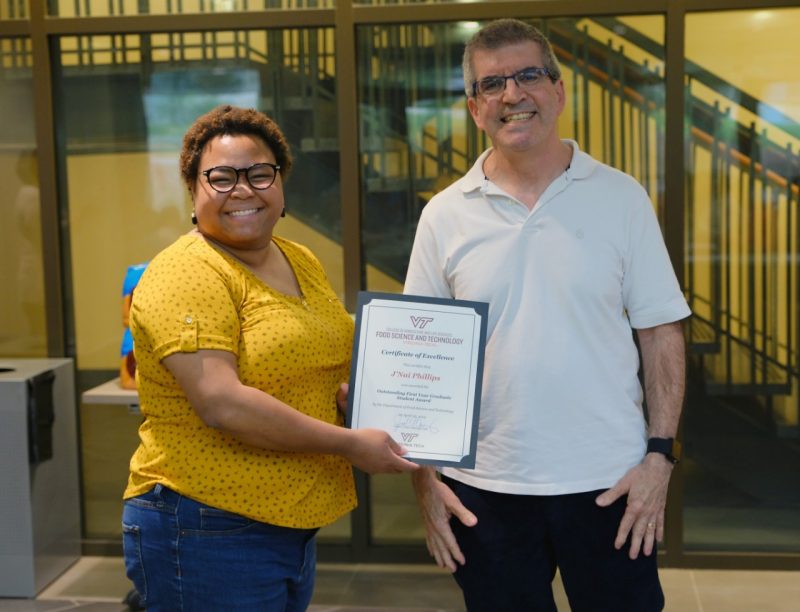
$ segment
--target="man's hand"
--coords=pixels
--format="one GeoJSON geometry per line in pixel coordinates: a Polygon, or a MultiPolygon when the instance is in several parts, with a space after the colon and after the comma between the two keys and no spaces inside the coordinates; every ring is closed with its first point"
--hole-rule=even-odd
{"type": "Polygon", "coordinates": [[[653,551],[655,541],[662,542],[664,532],[664,516],[669,480],[673,466],[664,456],[650,452],[641,463],[630,470],[610,489],[597,497],[596,503],[605,508],[624,495],[628,495],[626,510],[622,518],[614,544],[616,549],[621,549],[630,534],[631,538],[629,557],[634,560],[638,557],[640,550],[649,556],[653,551]]]}
{"type": "MultiPolygon", "coordinates": [[[[606,507],[624,495],[628,495],[627,504],[614,544],[617,549],[621,549],[629,535],[631,539],[629,554],[631,559],[636,559],[642,550],[646,556],[652,553],[655,541],[662,542],[664,532],[664,517],[669,479],[674,465],[665,457],[657,453],[648,453],[640,464],[628,471],[615,485],[596,499],[598,506],[606,507]]],[[[677,431],[685,389],[685,350],[682,323],[675,322],[637,330],[641,351],[645,382],[645,391],[649,418],[648,427],[648,437],[674,437],[677,431]]]]}
{"type": "Polygon", "coordinates": [[[450,488],[439,480],[434,470],[429,467],[423,467],[411,477],[422,517],[425,523],[427,548],[439,567],[455,572],[457,568],[456,563],[463,565],[466,561],[449,524],[450,518],[454,515],[465,525],[471,527],[477,523],[477,517],[464,506],[450,488]]]}

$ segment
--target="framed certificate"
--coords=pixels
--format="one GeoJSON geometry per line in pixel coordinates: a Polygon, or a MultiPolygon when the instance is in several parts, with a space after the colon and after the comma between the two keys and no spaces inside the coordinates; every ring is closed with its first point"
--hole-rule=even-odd
{"type": "Polygon", "coordinates": [[[356,328],[348,400],[347,427],[383,429],[409,451],[405,458],[417,463],[474,468],[475,461],[488,310],[487,303],[374,292],[359,292],[356,316],[356,328]]]}

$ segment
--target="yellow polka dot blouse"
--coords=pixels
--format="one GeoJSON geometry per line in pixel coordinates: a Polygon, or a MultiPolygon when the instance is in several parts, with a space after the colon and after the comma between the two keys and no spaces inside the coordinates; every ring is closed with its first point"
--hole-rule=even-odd
{"type": "Polygon", "coordinates": [[[316,528],[330,523],[357,505],[350,464],[340,456],[270,451],[244,444],[233,437],[205,425],[190,404],[173,376],[160,362],[170,354],[211,348],[236,354],[241,382],[268,393],[303,413],[323,421],[342,424],[334,398],[340,383],[348,379],[354,324],[330,286],[319,262],[305,247],[281,238],[272,238],[293,266],[303,297],[288,296],[270,288],[231,256],[214,248],[198,235],[187,234],[159,254],[148,266],[134,293],[130,318],[138,370],[138,392],[144,420],[139,430],[141,443],[131,459],[126,498],[140,495],[159,483],[194,500],[264,522],[292,528],[316,528]]]}

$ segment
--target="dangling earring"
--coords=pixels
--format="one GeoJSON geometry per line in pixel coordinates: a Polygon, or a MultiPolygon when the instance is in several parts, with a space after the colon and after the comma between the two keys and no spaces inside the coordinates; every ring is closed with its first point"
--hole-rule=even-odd
{"type": "Polygon", "coordinates": [[[287,216],[286,215],[286,209],[284,205],[284,208],[283,208],[280,216],[283,217],[287,216]]]}
{"type": "Polygon", "coordinates": [[[195,211],[193,210],[191,214],[191,221],[193,225],[197,225],[197,219],[195,211]]]}

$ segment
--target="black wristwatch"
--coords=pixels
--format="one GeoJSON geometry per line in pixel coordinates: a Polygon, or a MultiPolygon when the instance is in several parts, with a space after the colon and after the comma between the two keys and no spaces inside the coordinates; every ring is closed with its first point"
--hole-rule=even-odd
{"type": "Polygon", "coordinates": [[[663,454],[670,462],[674,464],[678,463],[681,457],[681,444],[673,438],[649,438],[647,445],[647,453],[653,452],[663,454]]]}

